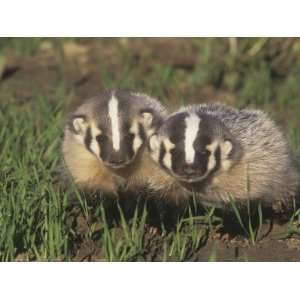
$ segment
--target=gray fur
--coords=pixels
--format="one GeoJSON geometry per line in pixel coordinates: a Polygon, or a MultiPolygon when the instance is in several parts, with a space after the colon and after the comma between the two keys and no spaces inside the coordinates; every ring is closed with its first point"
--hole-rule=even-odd
{"type": "MultiPolygon", "coordinates": [[[[233,148],[228,158],[228,168],[222,168],[222,159],[216,170],[199,182],[181,182],[171,170],[166,170],[169,177],[165,182],[166,187],[160,185],[159,190],[170,189],[170,186],[177,186],[177,193],[186,198],[191,192],[195,192],[207,202],[212,203],[223,203],[232,200],[244,202],[248,199],[263,201],[267,203],[273,203],[278,200],[287,203],[292,201],[299,191],[300,183],[300,175],[294,164],[286,139],[281,131],[269,117],[263,111],[248,109],[239,110],[219,104],[202,104],[182,108],[170,116],[165,122],[158,132],[158,139],[162,141],[174,134],[180,135],[183,128],[168,123],[169,119],[184,113],[194,113],[206,119],[207,132],[213,140],[217,140],[223,142],[228,139],[233,143],[233,148]]],[[[151,185],[155,190],[156,182],[152,180],[151,185]]],[[[178,143],[178,151],[182,151],[178,143]]]]}

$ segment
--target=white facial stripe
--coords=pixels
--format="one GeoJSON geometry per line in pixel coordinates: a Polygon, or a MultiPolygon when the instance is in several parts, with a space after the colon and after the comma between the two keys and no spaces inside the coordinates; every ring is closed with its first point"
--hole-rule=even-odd
{"type": "Polygon", "coordinates": [[[159,160],[159,155],[160,145],[160,141],[157,135],[154,135],[150,137],[149,142],[150,147],[151,151],[151,156],[157,163],[159,160]]]}
{"type": "Polygon", "coordinates": [[[133,142],[133,148],[135,155],[141,146],[142,144],[143,143],[141,138],[140,137],[136,135],[133,142]]]}
{"type": "Polygon", "coordinates": [[[111,121],[112,133],[112,137],[113,149],[117,151],[121,150],[120,149],[120,132],[119,125],[118,106],[118,101],[113,95],[108,104],[108,114],[111,121]]]}
{"type": "Polygon", "coordinates": [[[185,118],[185,122],[186,126],[185,131],[185,158],[186,162],[190,164],[194,162],[195,156],[195,150],[193,145],[198,133],[199,129],[199,125],[201,120],[198,116],[194,114],[190,114],[189,116],[185,118]]]}
{"type": "Polygon", "coordinates": [[[210,151],[210,155],[208,159],[207,172],[211,171],[216,165],[216,163],[215,152],[218,146],[218,142],[216,141],[215,141],[211,144],[206,146],[206,149],[210,151]]]}
{"type": "Polygon", "coordinates": [[[101,130],[96,126],[94,125],[96,124],[91,124],[91,132],[92,138],[90,146],[90,148],[93,152],[99,159],[100,155],[100,149],[99,144],[96,139],[96,136],[100,134],[101,134],[101,130]]]}
{"type": "Polygon", "coordinates": [[[135,155],[141,146],[143,142],[139,135],[139,125],[137,121],[134,121],[132,126],[131,127],[129,131],[135,136],[133,142],[133,148],[135,155]]]}
{"type": "Polygon", "coordinates": [[[171,170],[172,168],[172,157],[170,151],[171,150],[176,146],[168,139],[167,139],[163,141],[165,142],[164,143],[166,152],[163,159],[163,162],[166,167],[171,170]]]}
{"type": "Polygon", "coordinates": [[[90,146],[90,148],[97,157],[99,157],[99,153],[100,151],[98,142],[94,139],[92,139],[90,146]]]}

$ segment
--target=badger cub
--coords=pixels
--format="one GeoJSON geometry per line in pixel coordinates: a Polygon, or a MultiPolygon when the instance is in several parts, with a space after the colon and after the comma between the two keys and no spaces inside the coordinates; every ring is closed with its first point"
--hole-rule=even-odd
{"type": "Polygon", "coordinates": [[[300,185],[300,176],[293,163],[286,140],[281,132],[265,113],[257,110],[244,109],[240,110],[217,104],[204,104],[184,108],[169,116],[160,128],[149,140],[149,144],[152,157],[165,171],[165,176],[153,177],[150,183],[152,188],[178,200],[187,198],[193,192],[205,202],[213,204],[225,204],[232,200],[242,202],[248,199],[261,201],[271,204],[278,200],[288,203],[295,197],[300,185]]]}
{"type": "Polygon", "coordinates": [[[65,165],[77,185],[85,190],[100,190],[106,193],[116,194],[120,186],[126,189],[134,189],[144,184],[145,180],[149,175],[151,168],[155,168],[145,146],[148,136],[154,132],[155,128],[161,125],[162,119],[166,113],[162,105],[156,100],[146,95],[124,91],[107,91],[86,101],[71,114],[65,127],[62,149],[65,165]]]}

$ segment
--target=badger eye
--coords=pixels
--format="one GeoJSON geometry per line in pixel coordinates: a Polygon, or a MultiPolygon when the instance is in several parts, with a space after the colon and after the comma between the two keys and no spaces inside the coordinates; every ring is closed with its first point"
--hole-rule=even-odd
{"type": "Polygon", "coordinates": [[[100,134],[96,136],[96,139],[98,143],[102,143],[106,141],[107,141],[108,137],[107,136],[103,134],[100,134]]]}
{"type": "Polygon", "coordinates": [[[129,140],[130,140],[134,139],[135,135],[136,134],[131,133],[127,133],[124,137],[124,139],[129,140]]]}
{"type": "Polygon", "coordinates": [[[209,156],[210,155],[210,151],[205,149],[205,150],[200,151],[201,156],[202,155],[209,156]]]}
{"type": "Polygon", "coordinates": [[[176,148],[174,148],[170,150],[170,153],[174,156],[180,155],[180,151],[176,148]]]}

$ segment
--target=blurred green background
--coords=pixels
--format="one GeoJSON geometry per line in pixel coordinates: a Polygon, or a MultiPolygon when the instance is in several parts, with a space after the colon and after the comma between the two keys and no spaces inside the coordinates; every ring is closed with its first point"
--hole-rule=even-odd
{"type": "Polygon", "coordinates": [[[0,94],[1,98],[14,97],[21,101],[32,96],[33,91],[40,91],[51,96],[59,88],[63,88],[73,102],[91,96],[105,88],[125,88],[143,91],[159,98],[172,107],[185,103],[212,101],[224,102],[238,107],[253,106],[267,110],[285,125],[287,121],[299,126],[300,98],[300,38],[294,38],[1,38],[0,43],[0,71],[1,85],[0,94]]]}

